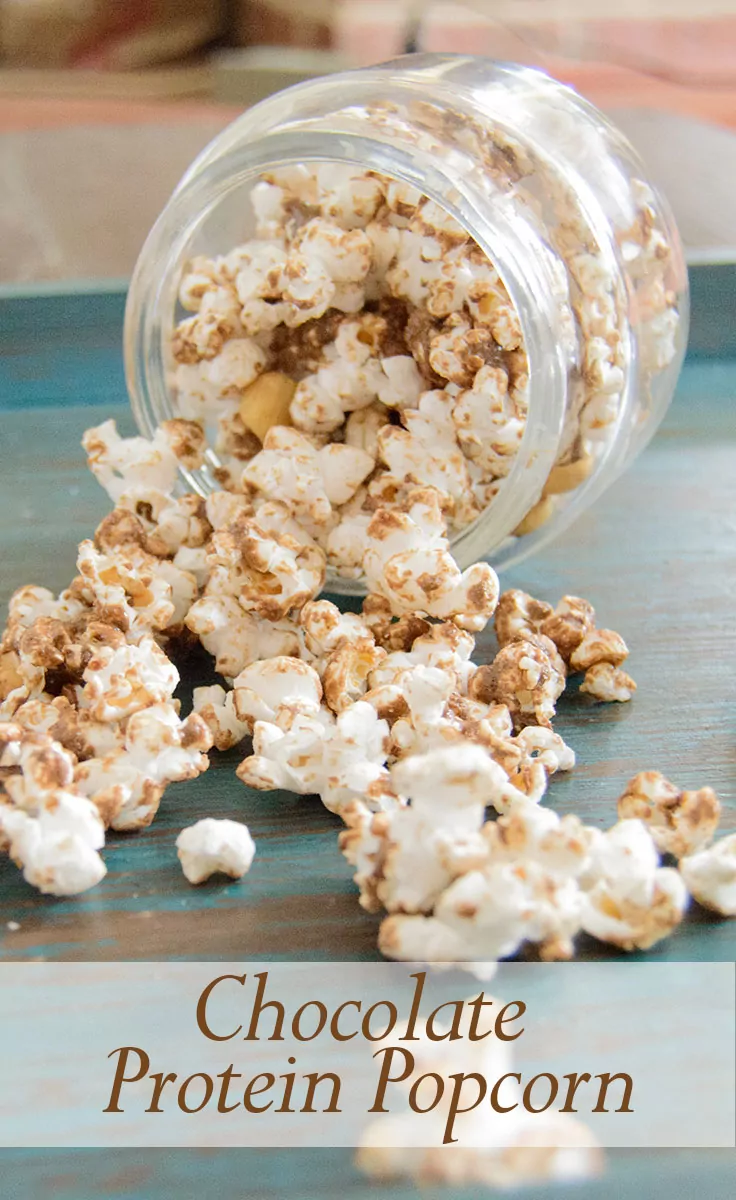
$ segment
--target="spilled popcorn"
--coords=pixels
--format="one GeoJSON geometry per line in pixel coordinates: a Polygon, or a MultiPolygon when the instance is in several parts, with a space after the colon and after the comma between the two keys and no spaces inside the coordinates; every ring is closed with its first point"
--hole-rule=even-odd
{"type": "MultiPolygon", "coordinates": [[[[14,593],[0,649],[0,830],[5,848],[32,885],[55,894],[75,894],[101,881],[105,831],[137,831],[152,823],[167,786],[205,771],[210,748],[227,749],[252,739],[236,775],[251,788],[315,795],[345,822],[338,844],[354,871],[362,906],[383,915],[378,944],[385,955],[398,959],[474,963],[503,959],[532,944],[544,959],[569,958],[581,931],[624,950],[645,949],[674,930],[686,909],[689,887],[709,908],[732,911],[729,839],[710,848],[721,805],[712,790],[681,791],[655,771],[636,774],[618,801],[618,823],[603,833],[573,816],[560,817],[543,804],[552,775],[574,768],[575,753],[552,728],[557,702],[574,674],[589,693],[593,671],[618,681],[614,698],[626,702],[636,686],[621,668],[629,652],[620,634],[599,626],[591,604],[567,595],[555,607],[515,589],[499,595],[497,577],[487,562],[460,571],[452,554],[442,493],[430,484],[408,488],[398,505],[376,508],[361,534],[364,572],[370,588],[358,615],[319,598],[328,556],[312,534],[317,508],[304,509],[305,527],[283,500],[251,494],[174,495],[177,464],[200,461],[201,427],[182,418],[165,424],[153,440],[120,438],[112,421],[86,433],[84,441],[92,468],[116,506],[78,551],[78,575],[59,597],[33,585],[14,593]],[[212,656],[224,683],[194,689],[192,713],[183,717],[173,695],[180,676],[170,656],[197,638],[212,656]],[[494,618],[499,649],[491,663],[474,661],[475,637],[494,618]],[[679,869],[659,864],[663,852],[680,860],[679,869]]],[[[238,879],[249,869],[255,849],[245,825],[205,817],[181,833],[176,845],[186,877],[196,883],[219,871],[238,879]]],[[[301,459],[293,453],[288,459],[298,491],[301,459]]],[[[305,487],[312,488],[310,446],[305,487]]]]}

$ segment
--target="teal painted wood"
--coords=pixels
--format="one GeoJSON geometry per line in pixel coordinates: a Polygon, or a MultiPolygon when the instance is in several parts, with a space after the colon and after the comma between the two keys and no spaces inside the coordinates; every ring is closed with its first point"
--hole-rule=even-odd
{"type": "MultiPolygon", "coordinates": [[[[621,630],[632,647],[631,669],[641,686],[632,705],[604,707],[576,694],[563,700],[559,729],[578,751],[578,767],[570,777],[553,781],[549,801],[561,811],[581,811],[590,822],[610,825],[619,788],[636,769],[657,766],[685,786],[711,782],[727,805],[723,829],[736,829],[736,674],[733,670],[736,580],[736,360],[695,358],[686,366],[675,403],[659,435],[630,472],[555,547],[502,580],[553,600],[566,590],[591,597],[603,623],[621,630]]],[[[0,955],[7,960],[40,957],[76,959],[374,958],[376,921],[358,909],[348,869],[334,849],[339,823],[313,800],[247,791],[233,775],[237,754],[220,755],[203,778],[168,790],[155,825],[142,835],[112,837],[105,852],[110,872],[100,887],[77,899],[39,897],[8,862],[0,863],[0,955]],[[204,813],[247,820],[259,847],[253,869],[241,883],[211,883],[193,890],[180,873],[173,842],[180,828],[204,813]]],[[[79,441],[84,427],[115,413],[123,430],[134,429],[124,399],[119,349],[122,294],[80,297],[76,308],[63,296],[7,301],[0,314],[5,356],[0,362],[2,471],[0,475],[0,605],[19,584],[32,581],[60,590],[73,574],[75,547],[107,510],[106,499],[84,467],[79,441]]],[[[87,1200],[102,1195],[159,1200],[174,1194],[307,1198],[375,1195],[342,1152],[75,1152],[68,1154],[0,1153],[3,1197],[87,1200]]],[[[632,1197],[731,1197],[736,1187],[735,1156],[728,1152],[639,1153],[615,1154],[606,1179],[584,1187],[586,1200],[632,1197]]],[[[643,957],[684,960],[735,959],[736,926],[694,909],[680,932],[643,957]]],[[[208,666],[182,665],[185,692],[208,666]]],[[[395,1200],[417,1194],[409,1186],[391,1189],[395,1200]]],[[[532,1189],[525,1196],[559,1196],[559,1191],[532,1189]]],[[[607,953],[587,943],[583,955],[607,953]]],[[[492,654],[491,637],[481,643],[492,654]]]]}
{"type": "MultiPolygon", "coordinates": [[[[554,779],[549,800],[562,811],[577,811],[601,826],[613,822],[615,797],[634,770],[656,766],[685,786],[711,783],[725,800],[724,831],[736,827],[736,749],[733,735],[736,683],[731,661],[734,635],[736,471],[736,360],[694,359],[686,365],[675,402],[657,439],[624,478],[551,549],[502,580],[553,600],[567,590],[592,598],[604,623],[623,631],[632,649],[631,667],[641,687],[632,705],[603,706],[573,693],[562,701],[559,728],[577,750],[578,766],[571,776],[554,779]]],[[[100,887],[76,899],[39,898],[6,860],[0,867],[1,915],[22,925],[17,933],[0,928],[0,954],[6,957],[221,959],[252,956],[374,957],[376,920],[357,908],[348,868],[334,849],[339,823],[314,800],[248,791],[233,775],[237,753],[217,757],[204,777],[169,789],[154,827],[140,835],[111,837],[106,853],[110,873],[100,887]],[[179,828],[205,813],[248,820],[259,847],[255,865],[243,882],[190,888],[179,870],[173,844],[179,828]]],[[[73,575],[76,546],[106,512],[107,500],[85,467],[79,441],[85,427],[108,416],[112,407],[75,405],[19,408],[2,415],[3,470],[0,479],[0,604],[23,582],[36,582],[60,590],[73,575]]],[[[655,958],[733,959],[736,952],[736,924],[713,919],[696,908],[680,931],[651,952],[655,958]]],[[[76,343],[77,326],[64,332],[65,297],[40,297],[34,315],[68,345],[76,343]]],[[[79,298],[91,338],[96,298],[103,330],[122,317],[115,294],[79,298]]],[[[87,392],[89,357],[80,352],[71,375],[58,375],[69,397],[87,392]]],[[[209,671],[208,661],[182,665],[183,695],[209,671]]],[[[114,409],[123,431],[134,431],[128,408],[114,409]]],[[[492,635],[484,636],[481,653],[492,654],[492,635]]],[[[27,311],[20,324],[29,332],[27,311]]]]}
{"type": "MultiPolygon", "coordinates": [[[[354,1169],[348,1150],[277,1151],[239,1150],[182,1150],[76,1151],[51,1152],[45,1151],[0,1151],[3,1200],[135,1200],[190,1200],[194,1197],[222,1200],[394,1200],[480,1200],[491,1195],[486,1189],[398,1185],[388,1188],[365,1181],[354,1169]]],[[[510,1200],[696,1200],[732,1200],[736,1189],[736,1161],[731,1151],[679,1151],[650,1151],[609,1152],[608,1170],[600,1179],[566,1187],[551,1185],[499,1193],[510,1200]]]]}
{"type": "Polygon", "coordinates": [[[14,290],[0,291],[0,409],[96,404],[127,403],[121,353],[121,340],[126,291],[119,285],[103,291],[62,291],[50,286],[37,293],[14,290]]]}
{"type": "Polygon", "coordinates": [[[732,262],[694,265],[689,268],[691,299],[690,353],[720,357],[736,355],[736,325],[733,320],[733,315],[736,310],[736,264],[732,262]]]}
{"type": "MultiPolygon", "coordinates": [[[[121,335],[125,302],[125,283],[116,281],[103,288],[98,284],[47,284],[36,287],[0,287],[0,409],[127,403],[121,355],[121,335]]],[[[736,309],[736,263],[691,266],[691,330],[689,356],[736,356],[736,327],[731,317],[736,309]]]]}
{"type": "MultiPolygon", "coordinates": [[[[623,632],[632,649],[631,667],[640,689],[631,705],[597,705],[579,694],[564,698],[559,728],[579,754],[576,771],[553,781],[549,800],[562,811],[577,811],[603,826],[615,820],[615,798],[633,771],[656,766],[685,786],[712,783],[727,804],[723,829],[736,828],[736,750],[733,734],[736,682],[732,664],[736,581],[736,483],[735,362],[708,361],[687,365],[675,404],[659,436],[626,477],[549,551],[502,580],[553,600],[567,590],[592,598],[603,622],[623,632]]],[[[0,903],[5,919],[21,923],[19,932],[0,931],[0,954],[10,957],[225,959],[250,956],[373,957],[376,921],[357,908],[348,869],[334,848],[339,822],[311,799],[248,791],[233,775],[237,754],[220,755],[201,779],[170,788],[153,827],[141,835],[111,837],[106,854],[110,874],[99,887],[76,899],[40,898],[7,862],[0,866],[0,903]],[[173,847],[177,831],[204,813],[247,820],[259,847],[254,867],[243,882],[191,888],[182,877],[173,847]]],[[[60,590],[73,575],[76,545],[106,512],[107,500],[85,468],[78,442],[85,426],[108,415],[108,409],[69,407],[11,412],[3,415],[4,468],[0,482],[1,603],[17,585],[33,581],[60,590]]],[[[736,953],[736,923],[718,921],[695,909],[679,933],[650,952],[654,958],[733,959],[736,953]]],[[[210,667],[182,665],[185,690],[210,667]]],[[[121,410],[121,427],[133,430],[129,412],[121,410]]],[[[490,634],[480,643],[492,654],[490,634]]]]}

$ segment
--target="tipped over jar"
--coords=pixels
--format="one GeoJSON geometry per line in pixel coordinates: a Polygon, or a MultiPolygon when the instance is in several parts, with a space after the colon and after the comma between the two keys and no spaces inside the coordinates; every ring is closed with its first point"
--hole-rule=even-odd
{"type": "Polygon", "coordinates": [[[141,431],[152,437],[159,422],[179,416],[199,423],[207,439],[203,465],[183,470],[189,488],[245,493],[254,505],[275,500],[326,553],[331,591],[362,591],[365,532],[376,510],[403,510],[417,489],[434,489],[461,569],[483,557],[499,568],[526,556],[563,530],[614,480],[652,436],[672,397],[687,338],[687,276],[677,231],[667,204],[648,181],[634,150],[610,122],[575,93],[537,70],[458,55],[419,55],[298,85],[248,110],[213,141],[187,172],[149,235],[131,283],[126,320],[126,367],[132,404],[141,431]]]}

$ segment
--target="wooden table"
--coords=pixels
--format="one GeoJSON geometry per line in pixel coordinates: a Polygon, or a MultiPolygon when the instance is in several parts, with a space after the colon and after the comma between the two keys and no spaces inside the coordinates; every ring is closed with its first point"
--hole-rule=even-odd
{"type": "MultiPolygon", "coordinates": [[[[563,700],[557,727],[578,753],[578,767],[569,777],[553,780],[548,799],[559,811],[575,811],[604,828],[615,820],[615,799],[634,770],[656,767],[685,787],[712,784],[724,802],[723,832],[736,829],[736,776],[734,636],[736,629],[736,358],[694,353],[686,365],[675,402],[657,438],[628,474],[551,549],[502,580],[553,601],[566,590],[592,599],[602,622],[625,635],[639,691],[632,704],[603,706],[575,693],[563,700]]],[[[307,958],[317,960],[374,959],[377,920],[358,909],[348,867],[335,850],[339,822],[313,799],[248,791],[232,774],[238,754],[217,755],[209,771],[196,781],[169,788],[154,826],[140,835],[111,837],[105,853],[109,874],[100,886],[75,899],[38,896],[8,861],[0,863],[0,954],[5,961],[45,958],[69,960],[307,958]],[[180,871],[173,842],[181,827],[204,815],[246,820],[259,848],[253,868],[242,882],[189,887],[180,871]]],[[[0,424],[3,455],[0,477],[0,604],[20,584],[33,581],[60,590],[73,575],[76,545],[106,512],[106,498],[85,468],[79,441],[84,428],[111,415],[130,433],[120,358],[121,295],[114,290],[0,299],[0,424]]],[[[149,1200],[209,1193],[225,1197],[377,1195],[352,1169],[347,1151],[305,1152],[3,1152],[3,1196],[84,1200],[104,1194],[149,1200]]],[[[736,1188],[735,1152],[616,1152],[606,1178],[583,1188],[587,1198],[731,1196],[736,1188]]],[[[640,959],[731,960],[736,957],[736,925],[693,909],[678,932],[640,959]]],[[[733,311],[734,271],[701,274],[696,281],[695,351],[728,345],[713,332],[733,311]]],[[[580,947],[585,957],[608,953],[589,941],[580,947]]],[[[390,1192],[396,1198],[416,1194],[410,1186],[390,1192]]],[[[480,652],[492,653],[492,638],[485,637],[480,652]]]]}

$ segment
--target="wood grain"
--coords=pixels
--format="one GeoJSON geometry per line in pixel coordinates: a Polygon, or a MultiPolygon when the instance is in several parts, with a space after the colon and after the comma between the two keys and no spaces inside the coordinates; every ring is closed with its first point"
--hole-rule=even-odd
{"type": "MultiPolygon", "coordinates": [[[[398,1184],[387,1188],[362,1179],[352,1166],[349,1150],[243,1150],[140,1150],[0,1152],[4,1195],[14,1200],[170,1200],[174,1197],[226,1200],[417,1200],[484,1200],[494,1193],[478,1188],[444,1188],[398,1184]]],[[[501,1192],[507,1200],[693,1200],[733,1200],[736,1178],[733,1151],[610,1151],[608,1171],[601,1179],[568,1188],[551,1186],[501,1192]]]]}

